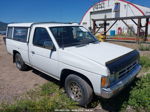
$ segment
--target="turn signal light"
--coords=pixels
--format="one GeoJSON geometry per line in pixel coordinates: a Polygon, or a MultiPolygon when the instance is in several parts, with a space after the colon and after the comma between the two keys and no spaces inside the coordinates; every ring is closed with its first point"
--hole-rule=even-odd
{"type": "Polygon", "coordinates": [[[101,87],[107,87],[109,84],[108,77],[102,77],[101,80],[101,87]]]}

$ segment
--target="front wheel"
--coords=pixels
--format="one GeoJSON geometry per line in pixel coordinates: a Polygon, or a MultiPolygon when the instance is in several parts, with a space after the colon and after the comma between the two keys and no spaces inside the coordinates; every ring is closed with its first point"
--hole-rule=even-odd
{"type": "Polygon", "coordinates": [[[68,76],[65,81],[65,89],[68,96],[75,101],[79,103],[79,105],[83,106],[87,106],[91,101],[93,96],[93,91],[90,85],[84,80],[80,77],[76,75],[71,74],[71,75],[68,76]]]}

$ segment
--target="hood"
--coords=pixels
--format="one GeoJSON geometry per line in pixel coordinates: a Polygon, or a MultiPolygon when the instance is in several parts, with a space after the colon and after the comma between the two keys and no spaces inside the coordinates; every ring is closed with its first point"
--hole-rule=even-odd
{"type": "Polygon", "coordinates": [[[83,46],[77,47],[79,46],[69,47],[68,47],[63,50],[67,50],[66,51],[71,53],[72,54],[78,55],[84,57],[97,63],[105,66],[107,62],[117,58],[126,54],[134,50],[126,47],[124,47],[117,45],[113,44],[104,42],[101,42],[97,44],[93,44],[93,43],[83,46]]]}

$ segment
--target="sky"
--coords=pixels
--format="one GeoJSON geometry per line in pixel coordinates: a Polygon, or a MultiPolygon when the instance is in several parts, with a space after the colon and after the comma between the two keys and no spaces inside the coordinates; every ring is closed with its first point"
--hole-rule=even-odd
{"type": "MultiPolygon", "coordinates": [[[[46,22],[50,21],[61,22],[80,22],[80,21],[85,13],[92,5],[101,0],[0,0],[0,21],[8,23],[15,22],[46,22]]],[[[149,7],[150,7],[150,0],[127,0],[134,3],[149,7]]]]}

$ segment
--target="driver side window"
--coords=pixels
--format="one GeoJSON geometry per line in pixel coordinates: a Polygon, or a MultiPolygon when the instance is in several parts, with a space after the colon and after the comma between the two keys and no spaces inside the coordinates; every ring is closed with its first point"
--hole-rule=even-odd
{"type": "Polygon", "coordinates": [[[36,28],[34,34],[33,41],[33,45],[44,48],[46,48],[45,45],[50,44],[52,44],[53,43],[46,29],[44,28],[36,28]]]}

